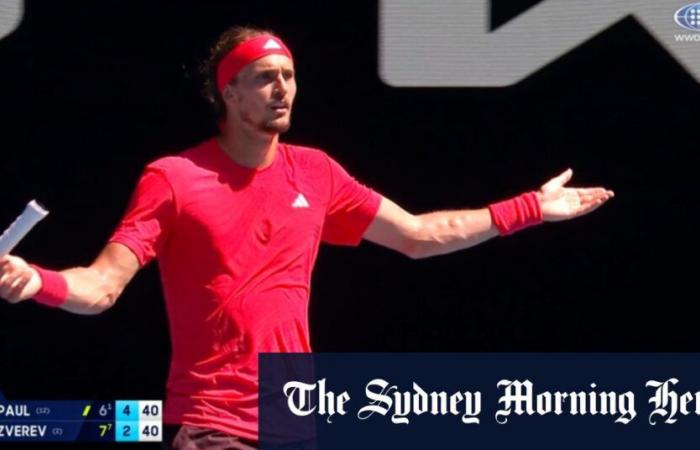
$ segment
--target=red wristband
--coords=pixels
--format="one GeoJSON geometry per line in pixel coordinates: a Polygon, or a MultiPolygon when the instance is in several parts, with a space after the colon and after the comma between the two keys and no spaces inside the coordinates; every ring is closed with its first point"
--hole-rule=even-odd
{"type": "Polygon", "coordinates": [[[542,213],[539,201],[535,192],[529,192],[514,198],[500,202],[492,204],[488,206],[493,222],[498,229],[501,236],[512,234],[530,226],[542,223],[542,213]]]}
{"type": "Polygon", "coordinates": [[[60,273],[56,271],[48,270],[32,264],[31,267],[37,271],[42,282],[42,286],[39,292],[34,296],[34,300],[42,304],[53,307],[59,307],[65,302],[68,296],[68,287],[65,277],[60,273]]]}

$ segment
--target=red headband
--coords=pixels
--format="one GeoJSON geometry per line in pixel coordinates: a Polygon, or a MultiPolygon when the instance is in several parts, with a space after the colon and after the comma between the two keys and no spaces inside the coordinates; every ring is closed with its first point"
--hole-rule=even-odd
{"type": "Polygon", "coordinates": [[[271,54],[277,54],[284,55],[292,59],[291,53],[284,43],[278,38],[269,34],[265,34],[245,41],[232,49],[221,61],[217,69],[217,86],[220,93],[226,86],[240,71],[244,66],[258,59],[271,54]]]}

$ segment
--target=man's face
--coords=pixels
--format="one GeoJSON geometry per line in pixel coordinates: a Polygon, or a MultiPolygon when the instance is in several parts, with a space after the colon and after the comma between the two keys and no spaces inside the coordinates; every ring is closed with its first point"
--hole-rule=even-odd
{"type": "Polygon", "coordinates": [[[296,91],[296,85],[293,62],[287,56],[272,54],[259,59],[245,66],[238,74],[236,82],[227,86],[223,96],[229,114],[239,121],[255,130],[270,134],[283,133],[290,128],[291,110],[296,91]]]}

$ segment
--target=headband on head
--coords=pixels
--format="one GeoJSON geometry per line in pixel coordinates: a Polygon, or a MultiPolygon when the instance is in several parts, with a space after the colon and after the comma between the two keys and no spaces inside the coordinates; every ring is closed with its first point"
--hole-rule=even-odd
{"type": "Polygon", "coordinates": [[[274,54],[284,55],[292,59],[291,53],[284,43],[278,38],[269,34],[265,34],[245,41],[235,47],[221,60],[217,69],[217,88],[221,93],[232,79],[234,79],[243,67],[248,64],[267,55],[274,54]]]}

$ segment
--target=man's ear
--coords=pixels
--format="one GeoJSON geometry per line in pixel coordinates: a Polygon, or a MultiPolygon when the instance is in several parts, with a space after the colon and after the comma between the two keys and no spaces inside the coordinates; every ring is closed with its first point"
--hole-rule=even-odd
{"type": "Polygon", "coordinates": [[[234,88],[229,83],[224,89],[222,93],[222,97],[226,103],[227,102],[233,101],[233,102],[237,101],[237,96],[235,92],[234,93],[234,88]]]}

